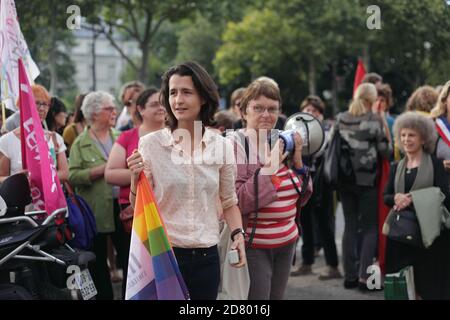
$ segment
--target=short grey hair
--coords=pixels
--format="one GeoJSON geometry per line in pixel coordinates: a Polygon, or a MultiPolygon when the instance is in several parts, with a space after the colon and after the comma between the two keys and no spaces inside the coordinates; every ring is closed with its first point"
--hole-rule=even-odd
{"type": "Polygon", "coordinates": [[[113,101],[115,100],[113,96],[107,92],[103,91],[97,91],[87,94],[83,101],[81,108],[82,111],[84,116],[89,123],[91,123],[93,119],[93,115],[94,113],[98,113],[101,106],[105,101],[109,100],[113,101]]]}
{"type": "Polygon", "coordinates": [[[424,151],[430,154],[433,153],[436,145],[437,137],[437,132],[433,120],[417,112],[406,112],[396,118],[394,125],[394,134],[396,143],[402,152],[404,152],[403,147],[400,142],[401,129],[410,129],[416,131],[421,137],[424,141],[424,151]]]}

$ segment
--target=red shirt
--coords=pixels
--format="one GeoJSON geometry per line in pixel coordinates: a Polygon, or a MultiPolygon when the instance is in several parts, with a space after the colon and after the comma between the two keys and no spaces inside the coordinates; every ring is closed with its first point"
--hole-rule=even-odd
{"type": "MultiPolygon", "coordinates": [[[[133,151],[138,149],[139,135],[139,128],[134,128],[123,132],[115,142],[121,145],[126,151],[126,159],[131,155],[133,151]]],[[[129,204],[129,200],[130,186],[120,187],[119,202],[121,204],[129,204]]]]}
{"type": "MultiPolygon", "coordinates": [[[[296,241],[299,236],[298,228],[295,222],[295,218],[297,213],[297,202],[299,196],[290,177],[292,178],[299,189],[301,188],[301,182],[298,177],[289,169],[284,165],[271,179],[276,189],[277,199],[259,210],[256,225],[256,232],[251,247],[254,248],[266,249],[282,247],[296,241]]],[[[246,229],[246,234],[251,235],[254,224],[254,212],[249,217],[249,222],[246,229]]]]}

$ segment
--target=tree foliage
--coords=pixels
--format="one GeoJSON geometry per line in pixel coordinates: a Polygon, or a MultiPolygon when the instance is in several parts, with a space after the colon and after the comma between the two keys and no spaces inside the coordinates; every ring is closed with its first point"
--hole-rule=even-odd
{"type": "Polygon", "coordinates": [[[139,79],[149,84],[158,85],[161,75],[170,65],[185,60],[197,60],[215,77],[221,88],[221,93],[226,97],[235,88],[246,85],[256,77],[264,75],[274,78],[279,84],[288,113],[296,111],[299,103],[309,92],[323,96],[326,91],[330,92],[335,110],[345,109],[351,96],[357,58],[363,58],[368,70],[380,73],[392,85],[397,103],[397,111],[401,111],[404,102],[416,87],[425,83],[437,85],[447,81],[450,73],[450,65],[447,58],[450,52],[450,9],[445,0],[325,0],[318,1],[300,0],[279,1],[275,0],[187,0],[52,0],[41,2],[33,0],[16,1],[22,29],[32,53],[42,72],[41,82],[49,86],[52,79],[57,79],[56,91],[59,95],[73,89],[73,75],[75,71],[70,59],[70,48],[74,45],[71,33],[66,27],[66,7],[77,3],[87,20],[108,37],[114,46],[118,32],[121,39],[136,41],[140,52],[139,56],[127,56],[116,43],[116,48],[128,64],[123,80],[139,79]],[[379,6],[381,14],[381,29],[369,30],[366,23],[371,13],[366,12],[369,5],[379,6]]]}
{"type": "Polygon", "coordinates": [[[450,29],[449,8],[444,1],[428,0],[421,1],[393,0],[368,1],[364,0],[348,0],[344,1],[326,0],[313,2],[305,0],[275,1],[270,0],[256,4],[253,11],[247,13],[241,22],[228,24],[222,36],[223,43],[217,52],[214,63],[220,78],[221,84],[228,86],[238,86],[260,75],[271,74],[278,81],[288,103],[292,102],[290,108],[294,111],[300,100],[309,93],[321,93],[325,90],[332,91],[341,109],[345,108],[351,96],[353,77],[358,56],[364,59],[367,69],[383,74],[387,82],[392,84],[399,105],[418,86],[425,83],[436,85],[447,80],[449,68],[446,58],[450,52],[450,29]],[[367,11],[368,5],[378,5],[381,11],[381,29],[370,30],[365,23],[370,16],[367,11]],[[446,68],[447,72],[442,72],[441,68],[446,68]]]}
{"type": "Polygon", "coordinates": [[[40,75],[36,81],[43,84],[46,87],[55,95],[60,96],[74,95],[76,90],[76,85],[74,81],[75,67],[70,57],[70,53],[75,44],[72,32],[66,28],[66,20],[68,16],[66,13],[67,7],[77,1],[67,0],[50,0],[41,2],[37,1],[23,0],[15,2],[20,25],[23,34],[26,40],[33,59],[37,64],[40,70],[40,75]],[[52,77],[54,81],[52,85],[52,77]]]}

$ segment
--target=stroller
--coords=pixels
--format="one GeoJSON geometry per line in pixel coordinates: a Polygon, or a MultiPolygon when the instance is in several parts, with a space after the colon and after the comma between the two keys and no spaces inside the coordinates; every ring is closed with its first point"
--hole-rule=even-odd
{"type": "Polygon", "coordinates": [[[56,210],[47,216],[46,211],[39,211],[25,212],[25,207],[31,203],[31,194],[27,176],[21,173],[8,177],[0,186],[0,300],[30,300],[34,299],[45,300],[85,300],[94,298],[97,292],[88,269],[89,263],[95,261],[95,255],[91,252],[71,248],[67,243],[73,236],[67,225],[67,207],[56,210]]]}

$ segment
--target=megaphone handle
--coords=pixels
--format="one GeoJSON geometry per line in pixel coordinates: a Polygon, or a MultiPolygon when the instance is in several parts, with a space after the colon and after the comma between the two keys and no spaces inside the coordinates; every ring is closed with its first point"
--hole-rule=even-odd
{"type": "Polygon", "coordinates": [[[306,137],[308,145],[307,147],[308,149],[308,157],[310,154],[310,150],[309,135],[309,126],[305,125],[306,129],[306,137]]]}

